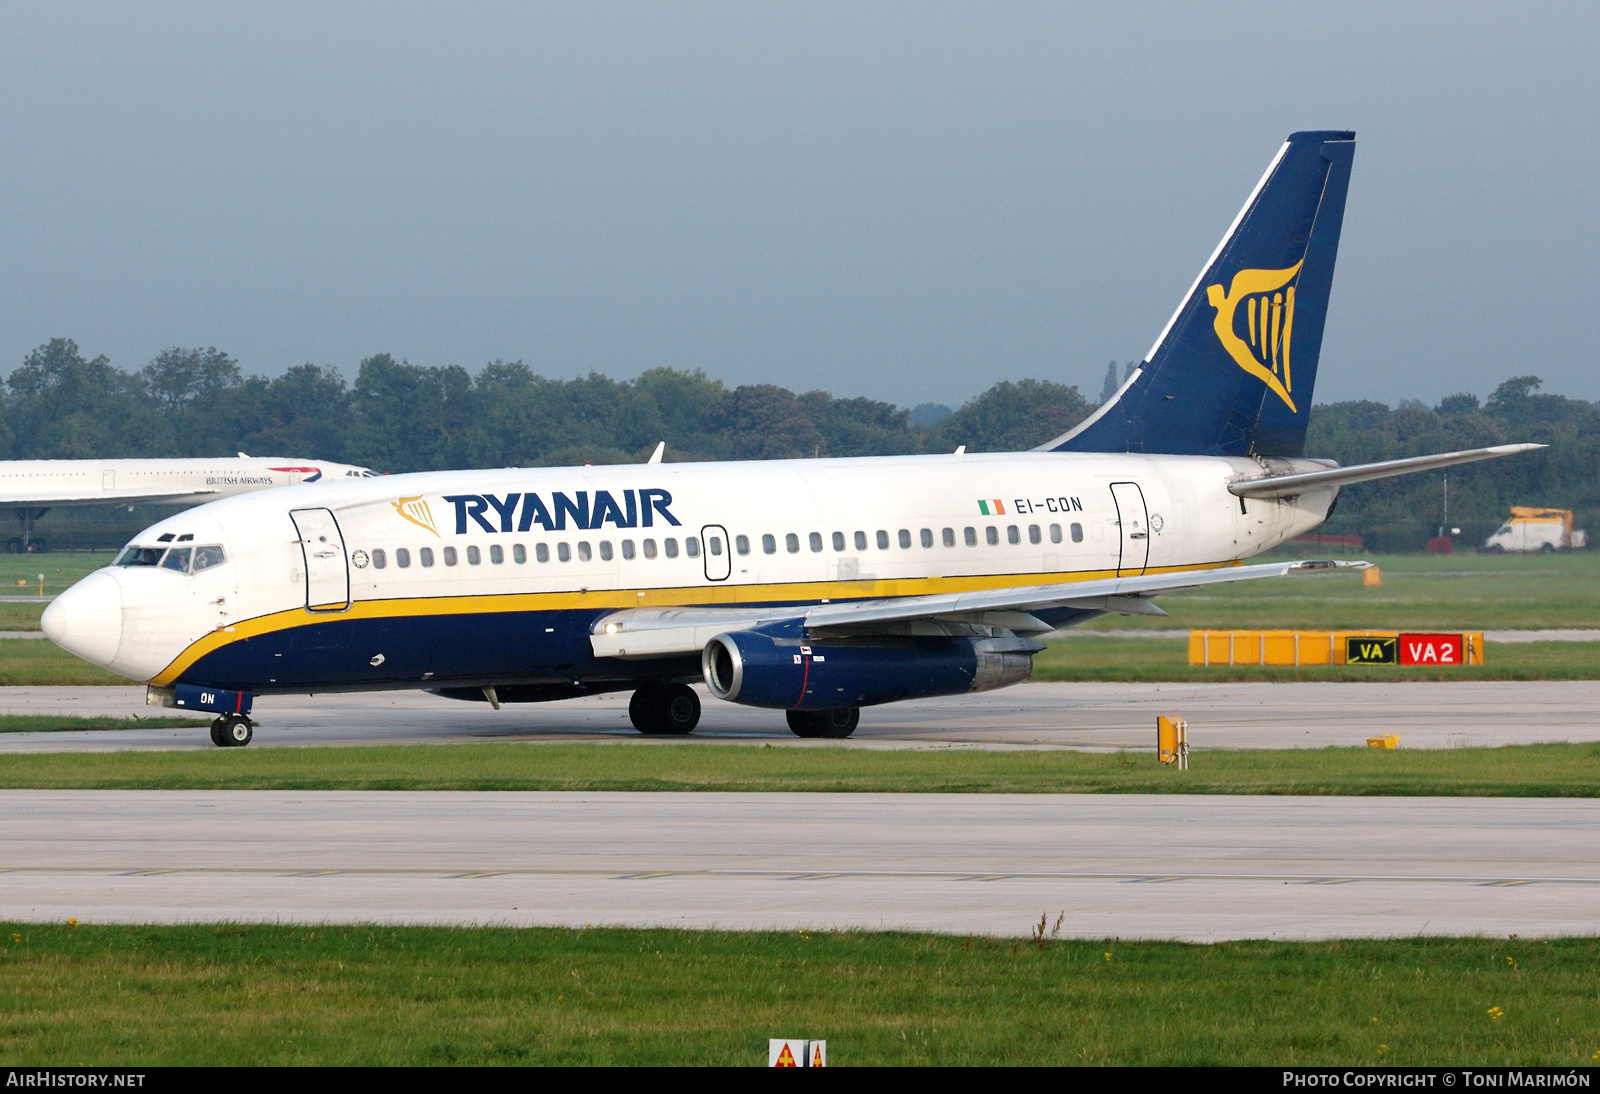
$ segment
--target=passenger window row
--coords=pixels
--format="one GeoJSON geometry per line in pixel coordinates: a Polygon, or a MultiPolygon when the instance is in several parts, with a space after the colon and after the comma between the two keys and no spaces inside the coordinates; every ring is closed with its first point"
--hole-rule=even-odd
{"type": "MultiPolygon", "coordinates": [[[[848,542],[845,533],[838,531],[831,533],[831,545],[834,552],[843,553],[851,541],[856,551],[868,551],[870,542],[874,542],[878,550],[891,550],[890,531],[879,529],[870,540],[866,531],[856,531],[848,542]]],[[[931,528],[921,528],[915,539],[923,549],[935,547],[935,534],[931,528]]],[[[894,538],[900,549],[911,549],[914,541],[911,529],[899,529],[894,538]]],[[[817,531],[807,535],[807,545],[812,553],[824,552],[824,536],[817,531]]],[[[799,534],[789,533],[784,536],[784,547],[787,553],[796,554],[802,550],[799,534]]],[[[1028,542],[1035,545],[1042,544],[1046,531],[1035,523],[1026,528],[1028,542]]],[[[954,548],[957,542],[955,528],[946,527],[941,530],[938,539],[945,548],[954,548]]],[[[1005,530],[1006,543],[1014,545],[1021,544],[1023,531],[1018,525],[1008,525],[1005,530]]],[[[778,542],[773,534],[765,534],[760,537],[763,554],[777,554],[778,542]]],[[[978,545],[978,529],[969,525],[962,530],[962,541],[969,547],[978,545]]],[[[1049,524],[1048,530],[1049,541],[1055,545],[1064,542],[1063,527],[1059,524],[1049,524]]],[[[990,545],[999,545],[1001,532],[995,525],[984,528],[984,541],[990,545]]],[[[735,549],[739,555],[749,555],[751,548],[749,537],[739,534],[735,539],[735,549]]],[[[1071,542],[1082,543],[1084,535],[1081,523],[1072,523],[1069,527],[1071,542]]]]}
{"type": "MultiPolygon", "coordinates": [[[[667,537],[659,545],[654,538],[646,538],[637,544],[631,539],[623,539],[615,546],[609,539],[592,544],[588,541],[579,541],[575,544],[577,561],[589,563],[595,556],[597,547],[599,560],[612,561],[620,547],[620,558],[630,561],[641,555],[645,559],[655,559],[661,554],[670,559],[680,556],[680,542],[675,537],[667,537]]],[[[446,567],[459,565],[463,552],[467,565],[482,565],[483,553],[479,546],[469,545],[460,553],[455,546],[444,546],[437,553],[446,567]]],[[[686,537],[681,544],[681,553],[690,558],[699,558],[702,548],[699,537],[686,537]]],[[[398,569],[412,566],[412,551],[406,547],[393,550],[393,562],[398,569]]],[[[560,542],[555,545],[555,559],[560,562],[571,562],[574,557],[574,544],[560,542]]],[[[378,547],[369,554],[374,569],[386,569],[390,563],[389,552],[378,547]]],[[[421,567],[432,567],[436,560],[435,549],[423,547],[416,550],[416,560],[421,567]]],[[[506,562],[506,552],[500,544],[492,544],[487,549],[488,561],[496,566],[506,562]]],[[[528,554],[526,546],[520,543],[511,545],[510,556],[515,565],[527,564],[528,554]]],[[[537,542],[534,546],[534,559],[540,563],[549,563],[552,557],[550,544],[537,542]]],[[[722,555],[724,548],[720,536],[706,537],[705,549],[715,556],[722,555]]]]}
{"type": "MultiPolygon", "coordinates": [[[[675,537],[667,537],[659,544],[652,538],[619,541],[621,559],[654,559],[663,554],[667,559],[680,557],[680,543],[675,537]]],[[[867,551],[872,541],[879,550],[891,550],[891,536],[887,530],[877,530],[871,541],[865,531],[856,531],[848,541],[844,532],[831,532],[831,549],[842,554],[852,542],[856,551],[867,551]]],[[[576,558],[581,562],[592,561],[597,546],[599,559],[610,562],[615,557],[614,544],[602,539],[596,546],[587,541],[576,542],[576,558]]],[[[1026,527],[1028,544],[1041,545],[1047,533],[1051,544],[1061,544],[1065,538],[1061,524],[1050,524],[1047,530],[1036,524],[1026,527]]],[[[681,553],[691,558],[699,557],[703,546],[698,536],[683,539],[681,553]]],[[[438,551],[445,566],[457,566],[462,558],[455,546],[445,546],[438,551]]],[[[412,564],[412,552],[407,547],[393,550],[395,567],[408,569],[412,564]]],[[[823,553],[825,540],[821,532],[809,532],[805,543],[811,553],[823,553]]],[[[437,559],[433,547],[421,547],[415,554],[421,567],[432,567],[437,559]]],[[[562,563],[573,561],[573,545],[562,541],[555,545],[555,559],[562,563]]],[[[914,539],[925,549],[933,549],[936,538],[932,528],[922,528],[914,539]]],[[[464,549],[466,563],[474,567],[484,562],[481,548],[471,544],[464,549]]],[[[369,554],[373,568],[387,569],[390,555],[379,547],[369,554]]],[[[488,546],[488,561],[496,566],[506,562],[506,552],[500,544],[488,546]]],[[[944,527],[937,538],[946,549],[955,547],[958,539],[954,528],[944,527]]],[[[801,540],[797,532],[784,535],[784,549],[791,554],[801,553],[801,540]]],[[[721,536],[707,536],[704,549],[714,556],[721,556],[724,548],[721,536]]],[[[1005,526],[1006,543],[1017,546],[1022,542],[1023,530],[1015,524],[1005,526]]],[[[912,549],[914,538],[910,529],[899,529],[894,539],[901,549],[912,549]]],[[[734,550],[742,556],[751,554],[751,538],[742,534],[734,537],[734,550]]],[[[524,544],[513,544],[509,553],[514,564],[527,563],[528,553],[524,544]]],[[[770,533],[760,536],[763,554],[777,554],[777,538],[770,533]]],[[[552,556],[548,543],[534,545],[534,557],[538,563],[548,563],[552,556]]],[[[962,530],[962,542],[968,547],[978,545],[978,529],[969,525],[962,530]]],[[[990,525],[984,528],[984,541],[991,546],[1000,545],[1000,528],[990,525]]],[[[1072,543],[1084,542],[1083,525],[1073,522],[1068,529],[1072,543]]],[[[155,565],[154,561],[121,564],[155,565]]]]}

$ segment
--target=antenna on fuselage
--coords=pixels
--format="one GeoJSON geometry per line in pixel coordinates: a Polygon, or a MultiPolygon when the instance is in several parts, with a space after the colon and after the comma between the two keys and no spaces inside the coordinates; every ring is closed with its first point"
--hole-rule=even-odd
{"type": "Polygon", "coordinates": [[[658,444],[652,454],[646,462],[650,465],[661,464],[664,453],[665,447],[665,442],[661,440],[658,444]]]}

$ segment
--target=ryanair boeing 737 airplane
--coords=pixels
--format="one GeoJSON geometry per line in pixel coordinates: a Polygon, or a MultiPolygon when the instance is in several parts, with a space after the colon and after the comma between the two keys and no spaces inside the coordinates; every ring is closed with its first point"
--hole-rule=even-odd
{"type": "Polygon", "coordinates": [[[218,745],[248,744],[254,694],[414,688],[495,705],[632,689],[632,723],[643,733],[689,733],[698,722],[697,680],[720,700],[783,711],[799,736],[848,737],[863,706],[1004,687],[1028,679],[1041,634],[1109,613],[1162,614],[1150,598],[1172,590],[1332,567],[1332,562],[1241,563],[1324,522],[1342,485],[1522,452],[1538,445],[1512,445],[1346,467],[1302,456],[1354,148],[1353,132],[1296,132],[1282,147],[1141,365],[1112,398],[1080,426],[1028,453],[441,472],[307,484],[215,501],[151,526],[116,559],[60,595],[43,614],[45,634],[73,654],[149,685],[150,702],[217,713],[211,736],[218,745]]]}

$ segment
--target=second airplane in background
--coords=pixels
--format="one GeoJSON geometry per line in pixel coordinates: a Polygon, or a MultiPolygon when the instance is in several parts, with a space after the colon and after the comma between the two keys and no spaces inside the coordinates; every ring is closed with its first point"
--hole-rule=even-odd
{"type": "Polygon", "coordinates": [[[34,522],[53,508],[139,504],[195,505],[246,492],[277,486],[378,476],[376,471],[350,465],[285,457],[253,458],[241,453],[235,458],[62,460],[0,461],[0,508],[12,508],[21,526],[19,535],[7,541],[7,551],[31,553],[45,547],[33,535],[34,522]]]}

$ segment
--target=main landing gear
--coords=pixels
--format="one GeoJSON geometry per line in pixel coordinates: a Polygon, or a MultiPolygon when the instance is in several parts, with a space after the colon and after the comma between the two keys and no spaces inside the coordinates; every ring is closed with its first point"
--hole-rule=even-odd
{"type": "Polygon", "coordinates": [[[662,686],[649,685],[640,687],[630,699],[629,716],[634,727],[642,733],[650,735],[681,735],[690,733],[698,723],[701,711],[699,698],[692,688],[682,683],[662,686]]]}
{"type": "Polygon", "coordinates": [[[840,739],[850,737],[858,726],[860,714],[858,706],[815,711],[787,711],[786,718],[790,729],[795,735],[805,738],[827,738],[840,739]]]}
{"type": "Polygon", "coordinates": [[[213,743],[219,747],[242,747],[248,745],[253,737],[253,726],[248,718],[238,714],[220,716],[211,724],[210,735],[213,743]]]}

